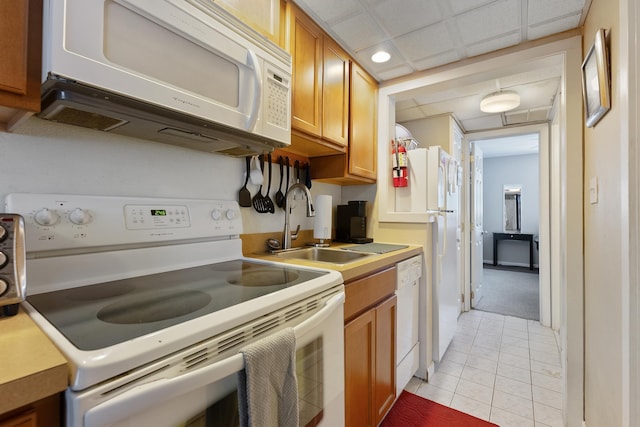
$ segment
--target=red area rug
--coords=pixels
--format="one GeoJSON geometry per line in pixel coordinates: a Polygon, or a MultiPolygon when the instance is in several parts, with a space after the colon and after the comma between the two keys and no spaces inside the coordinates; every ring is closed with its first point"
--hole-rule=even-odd
{"type": "Polygon", "coordinates": [[[405,391],[404,390],[381,424],[381,427],[485,427],[493,426],[496,427],[497,425],[480,419],[405,391]]]}

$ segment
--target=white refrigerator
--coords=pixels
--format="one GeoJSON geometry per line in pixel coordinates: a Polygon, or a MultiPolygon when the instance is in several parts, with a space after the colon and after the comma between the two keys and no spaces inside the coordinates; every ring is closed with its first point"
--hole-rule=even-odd
{"type": "MultiPolygon", "coordinates": [[[[460,191],[460,174],[458,162],[439,146],[428,147],[408,151],[408,162],[412,179],[410,183],[410,212],[433,212],[437,219],[433,222],[432,243],[432,299],[430,307],[432,313],[433,361],[440,362],[455,333],[461,305],[461,292],[459,288],[461,269],[461,232],[459,223],[460,191]]],[[[420,341],[425,342],[427,333],[425,325],[421,325],[420,341]]],[[[426,291],[420,295],[422,299],[428,298],[426,291]]],[[[421,363],[425,363],[425,358],[421,356],[421,363]]],[[[420,371],[424,371],[425,366],[421,366],[420,371]]]]}

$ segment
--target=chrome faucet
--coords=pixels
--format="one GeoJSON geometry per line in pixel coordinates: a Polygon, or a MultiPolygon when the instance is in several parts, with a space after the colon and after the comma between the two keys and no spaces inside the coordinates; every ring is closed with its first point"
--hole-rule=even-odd
{"type": "Polygon", "coordinates": [[[290,249],[292,240],[297,239],[300,226],[298,225],[295,233],[291,233],[290,224],[290,215],[292,207],[289,201],[290,196],[298,189],[302,190],[306,197],[307,201],[307,211],[306,213],[307,217],[311,217],[315,216],[315,211],[312,202],[312,197],[308,188],[304,185],[300,183],[295,183],[287,190],[285,197],[285,217],[283,243],[283,249],[290,249]]]}

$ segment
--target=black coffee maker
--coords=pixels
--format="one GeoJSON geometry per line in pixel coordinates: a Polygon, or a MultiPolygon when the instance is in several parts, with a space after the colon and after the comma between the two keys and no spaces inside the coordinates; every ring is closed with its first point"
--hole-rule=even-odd
{"type": "Polygon", "coordinates": [[[349,201],[347,205],[337,205],[336,241],[340,242],[355,243],[369,243],[374,240],[366,237],[366,201],[349,201]]]}

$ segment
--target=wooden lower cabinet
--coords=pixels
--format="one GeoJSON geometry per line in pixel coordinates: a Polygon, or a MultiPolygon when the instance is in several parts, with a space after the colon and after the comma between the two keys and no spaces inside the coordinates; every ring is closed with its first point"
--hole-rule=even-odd
{"type": "Polygon", "coordinates": [[[62,403],[62,393],[50,396],[4,414],[0,414],[0,427],[57,427],[62,425],[61,412],[60,407],[62,403]]]}
{"type": "Polygon", "coordinates": [[[347,323],[345,327],[345,387],[346,427],[367,426],[377,426],[391,407],[395,399],[395,353],[396,331],[396,315],[397,301],[394,294],[378,305],[366,311],[347,323]]]}

